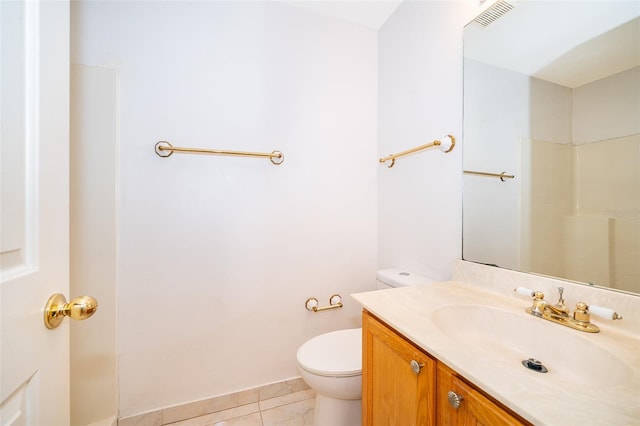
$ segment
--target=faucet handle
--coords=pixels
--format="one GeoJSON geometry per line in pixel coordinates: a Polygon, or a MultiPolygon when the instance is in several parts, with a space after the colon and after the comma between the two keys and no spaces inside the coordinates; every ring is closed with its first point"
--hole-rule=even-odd
{"type": "Polygon", "coordinates": [[[590,305],[588,308],[589,312],[592,314],[605,319],[618,320],[622,320],[623,317],[615,312],[613,309],[606,308],[594,305],[590,305]]]}
{"type": "Polygon", "coordinates": [[[587,323],[590,321],[590,314],[593,314],[602,318],[614,320],[621,320],[623,317],[611,309],[598,306],[594,305],[589,306],[582,302],[578,302],[575,310],[573,316],[575,320],[587,323]]]}
{"type": "Polygon", "coordinates": [[[531,308],[528,308],[528,312],[530,309],[530,313],[536,316],[542,317],[547,303],[544,299],[544,294],[536,290],[533,294],[533,303],[531,308]]]}
{"type": "Polygon", "coordinates": [[[574,320],[579,321],[585,323],[589,323],[590,321],[590,315],[587,304],[583,302],[578,302],[576,305],[575,312],[574,310],[573,316],[574,320]]]}
{"type": "Polygon", "coordinates": [[[532,295],[534,298],[534,299],[539,301],[544,299],[544,293],[543,293],[539,291],[534,291],[532,295]]]}
{"type": "Polygon", "coordinates": [[[523,287],[518,287],[514,289],[514,292],[519,295],[524,296],[533,297],[535,293],[536,292],[531,289],[523,287]]]}

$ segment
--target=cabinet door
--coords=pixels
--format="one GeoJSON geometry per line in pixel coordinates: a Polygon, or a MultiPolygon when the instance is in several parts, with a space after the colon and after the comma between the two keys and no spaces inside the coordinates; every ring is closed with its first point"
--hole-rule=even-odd
{"type": "Polygon", "coordinates": [[[373,426],[400,425],[406,426],[417,425],[435,425],[435,361],[392,330],[365,311],[363,317],[363,425],[373,426]],[[419,365],[419,372],[413,371],[412,360],[419,365]]]}
{"type": "Polygon", "coordinates": [[[453,426],[462,425],[469,426],[480,425],[489,426],[518,425],[529,424],[522,422],[461,379],[453,371],[438,361],[437,368],[437,418],[439,426],[453,426]],[[462,399],[457,409],[448,401],[448,391],[453,391],[462,399]]]}

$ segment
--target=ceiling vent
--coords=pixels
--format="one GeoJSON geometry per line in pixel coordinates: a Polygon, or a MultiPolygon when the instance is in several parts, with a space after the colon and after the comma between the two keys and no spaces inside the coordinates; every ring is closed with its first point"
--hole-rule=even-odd
{"type": "Polygon", "coordinates": [[[504,0],[499,0],[496,2],[477,17],[473,21],[483,26],[487,26],[501,17],[516,7],[511,3],[504,0]]]}

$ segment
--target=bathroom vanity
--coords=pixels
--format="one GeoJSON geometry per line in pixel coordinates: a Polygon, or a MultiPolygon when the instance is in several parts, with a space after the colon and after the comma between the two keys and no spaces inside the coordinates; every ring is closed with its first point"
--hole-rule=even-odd
{"type": "Polygon", "coordinates": [[[610,425],[637,424],[640,419],[640,322],[638,316],[640,300],[637,296],[591,288],[583,285],[465,262],[457,261],[452,281],[361,293],[352,295],[363,307],[363,424],[467,424],[475,419],[481,424],[610,425]],[[601,327],[598,333],[581,332],[531,315],[525,310],[532,305],[532,298],[514,294],[514,288],[525,285],[543,293],[552,301],[559,285],[565,287],[564,296],[568,306],[574,307],[580,301],[614,308],[625,319],[616,321],[592,317],[592,322],[601,327]],[[548,372],[535,371],[522,364],[531,358],[540,361],[548,372]]]}
{"type": "Polygon", "coordinates": [[[365,310],[362,317],[363,329],[363,425],[451,425],[484,424],[496,426],[530,424],[484,393],[457,373],[416,346],[383,322],[365,310]]]}

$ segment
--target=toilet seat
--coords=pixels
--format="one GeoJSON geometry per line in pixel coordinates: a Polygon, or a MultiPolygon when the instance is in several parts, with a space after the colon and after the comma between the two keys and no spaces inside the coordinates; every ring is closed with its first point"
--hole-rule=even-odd
{"type": "Polygon", "coordinates": [[[362,371],[362,328],[333,331],[315,337],[307,341],[298,349],[297,356],[298,363],[300,367],[309,372],[320,376],[333,377],[345,377],[361,375],[362,371]]]}

